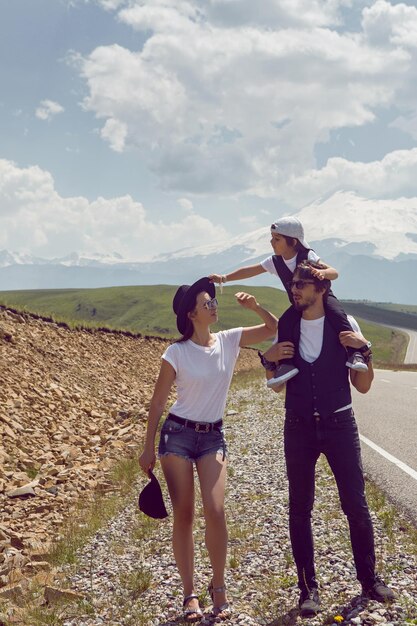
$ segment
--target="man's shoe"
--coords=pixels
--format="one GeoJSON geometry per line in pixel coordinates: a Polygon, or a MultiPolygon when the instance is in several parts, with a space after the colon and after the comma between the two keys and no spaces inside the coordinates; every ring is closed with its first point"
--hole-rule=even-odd
{"type": "Polygon", "coordinates": [[[390,602],[396,599],[396,595],[384,582],[381,578],[377,577],[372,585],[368,586],[362,586],[362,595],[371,599],[376,600],[380,602],[390,602]]]}
{"type": "Polygon", "coordinates": [[[292,364],[279,364],[274,373],[274,377],[267,381],[267,387],[274,389],[280,386],[284,383],[298,374],[299,370],[292,364]]]}
{"type": "Polygon", "coordinates": [[[299,603],[300,615],[303,617],[310,617],[314,616],[319,612],[320,608],[320,601],[318,592],[317,588],[313,588],[308,591],[302,592],[299,599],[299,603]]]}
{"type": "Polygon", "coordinates": [[[362,372],[368,371],[368,368],[365,362],[363,355],[359,352],[355,352],[350,356],[349,357],[346,363],[346,366],[356,371],[364,371],[362,372]]]}

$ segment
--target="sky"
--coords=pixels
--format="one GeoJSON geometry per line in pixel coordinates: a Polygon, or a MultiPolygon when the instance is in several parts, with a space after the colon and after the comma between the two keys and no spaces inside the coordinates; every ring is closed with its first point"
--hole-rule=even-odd
{"type": "Polygon", "coordinates": [[[0,248],[51,258],[77,252],[109,254],[116,252],[127,258],[142,260],[185,247],[209,244],[255,230],[338,191],[352,191],[371,201],[417,197],[417,2],[346,0],[31,0],[0,0],[0,248]]]}

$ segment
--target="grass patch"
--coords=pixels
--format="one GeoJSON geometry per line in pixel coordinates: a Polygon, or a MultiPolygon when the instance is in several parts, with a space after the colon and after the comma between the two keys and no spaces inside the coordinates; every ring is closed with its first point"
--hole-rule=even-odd
{"type": "Polygon", "coordinates": [[[384,508],[386,505],[386,497],[382,490],[377,487],[378,486],[367,478],[365,484],[366,491],[366,495],[368,503],[372,510],[378,513],[384,510],[384,508]]]}
{"type": "Polygon", "coordinates": [[[28,467],[23,470],[26,474],[31,480],[35,479],[38,474],[38,469],[34,467],[28,467]]]}
{"type": "Polygon", "coordinates": [[[150,586],[152,581],[152,574],[150,570],[140,565],[134,570],[129,572],[125,572],[120,575],[120,584],[128,591],[131,598],[135,600],[141,596],[150,586]]]}
{"type": "Polygon", "coordinates": [[[239,567],[240,563],[235,547],[232,551],[232,553],[229,559],[229,565],[230,569],[236,569],[239,567]]]}
{"type": "Polygon", "coordinates": [[[152,537],[153,534],[157,528],[157,521],[145,515],[141,514],[135,522],[135,524],[130,532],[130,536],[133,542],[141,544],[146,540],[152,537]]]}
{"type": "Polygon", "coordinates": [[[136,480],[140,472],[140,468],[138,463],[137,456],[128,457],[119,461],[112,469],[110,473],[110,481],[121,490],[123,494],[128,493],[136,480]]]}
{"type": "Polygon", "coordinates": [[[2,603],[0,606],[0,622],[1,626],[10,626],[16,623],[26,626],[62,626],[67,619],[73,619],[82,618],[94,615],[94,608],[89,601],[85,599],[74,601],[63,600],[52,605],[47,605],[44,598],[44,592],[43,587],[36,582],[32,581],[25,593],[24,600],[19,602],[19,606],[12,606],[2,603]]]}
{"type": "Polygon", "coordinates": [[[48,559],[53,565],[74,564],[77,559],[77,551],[103,526],[125,505],[127,497],[136,481],[139,471],[137,460],[129,457],[120,461],[114,466],[109,475],[112,491],[107,494],[94,493],[90,501],[80,501],[72,515],[67,520],[61,531],[60,537],[54,544],[49,555],[48,559]]]}
{"type": "Polygon", "coordinates": [[[122,505],[120,496],[116,495],[110,496],[94,496],[94,498],[88,505],[84,502],[79,504],[73,514],[66,522],[62,530],[60,537],[53,546],[47,559],[54,565],[72,564],[76,563],[78,550],[87,543],[90,538],[108,521],[119,511],[122,505]]]}
{"type": "MultiPolygon", "coordinates": [[[[77,564],[77,552],[92,538],[92,536],[124,507],[131,494],[140,470],[136,458],[130,457],[119,461],[109,473],[110,492],[105,494],[94,492],[90,500],[79,501],[75,509],[62,528],[60,536],[53,545],[47,560],[56,566],[77,564]]],[[[61,626],[66,620],[95,614],[94,607],[86,600],[71,604],[63,603],[48,607],[43,600],[43,589],[34,583],[25,593],[24,606],[12,608],[21,623],[33,626],[61,626]]],[[[151,584],[151,575],[143,568],[139,568],[130,575],[126,575],[125,587],[131,591],[132,598],[140,596],[151,584]]],[[[144,626],[149,624],[149,617],[144,608],[139,606],[130,611],[132,621],[126,620],[126,625],[144,626]]],[[[122,554],[126,548],[121,541],[112,547],[116,553],[122,554]]],[[[8,621],[3,617],[0,606],[0,622],[8,626],[8,621]]],[[[10,605],[6,604],[10,610],[10,605]]]]}

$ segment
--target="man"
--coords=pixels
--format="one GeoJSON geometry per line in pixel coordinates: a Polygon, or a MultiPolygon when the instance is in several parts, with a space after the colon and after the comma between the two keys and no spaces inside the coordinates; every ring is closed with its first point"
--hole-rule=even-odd
{"type": "Polygon", "coordinates": [[[373,377],[371,344],[358,331],[344,331],[338,336],[326,319],[325,300],[330,287],[330,281],[317,279],[310,270],[322,268],[319,262],[303,261],[296,269],[290,285],[295,306],[301,314],[299,323],[294,330],[294,343],[286,342],[272,346],[261,358],[265,368],[272,369],[278,359],[292,357],[300,373],[286,383],[284,443],[289,489],[289,518],[291,543],[298,574],[298,585],[301,591],[299,603],[301,616],[313,616],[319,611],[320,602],[314,564],[314,553],[311,523],[311,513],[314,501],[315,465],[321,453],[325,454],[336,480],[342,508],[348,519],[351,543],[357,574],[364,595],[380,601],[393,600],[395,595],[376,574],[373,529],[366,500],[358,432],[353,412],[349,380],[360,393],[368,393],[373,377]],[[368,371],[348,371],[345,366],[347,346],[360,350],[368,366],[368,371]]]}

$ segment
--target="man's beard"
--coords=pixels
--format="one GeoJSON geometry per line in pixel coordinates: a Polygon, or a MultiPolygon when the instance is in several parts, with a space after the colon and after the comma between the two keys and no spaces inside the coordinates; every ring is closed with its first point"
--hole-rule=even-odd
{"type": "Polygon", "coordinates": [[[301,312],[307,309],[311,306],[315,304],[317,300],[317,297],[318,296],[314,295],[307,299],[306,299],[302,302],[298,300],[294,300],[294,306],[297,311],[301,311],[301,312]]]}
{"type": "Polygon", "coordinates": [[[297,311],[303,311],[307,309],[310,305],[310,303],[302,303],[298,301],[294,301],[294,306],[297,311]]]}

